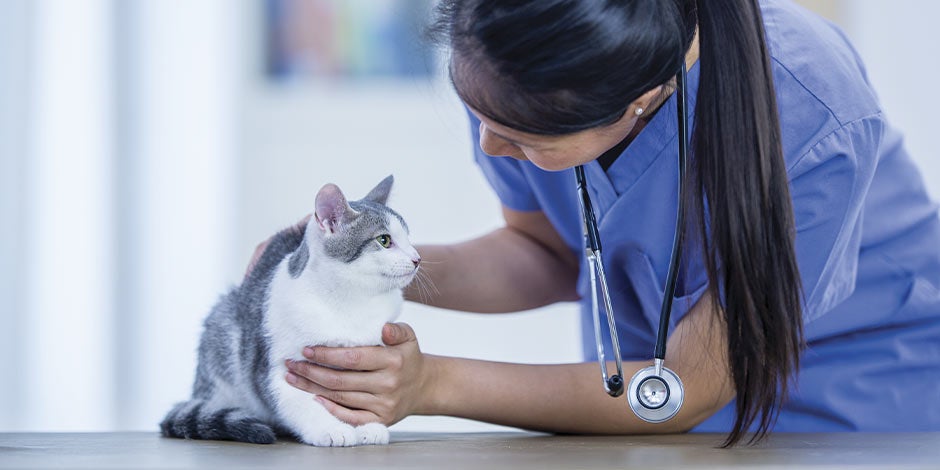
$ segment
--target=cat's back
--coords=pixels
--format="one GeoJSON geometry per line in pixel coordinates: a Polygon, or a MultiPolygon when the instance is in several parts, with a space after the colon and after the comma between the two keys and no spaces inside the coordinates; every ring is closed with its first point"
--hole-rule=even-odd
{"type": "Polygon", "coordinates": [[[269,344],[264,329],[264,311],[272,280],[279,263],[300,245],[303,239],[303,231],[293,227],[282,231],[273,237],[254,267],[241,284],[232,288],[218,300],[204,321],[204,326],[199,348],[199,364],[200,372],[197,376],[197,392],[199,377],[215,376],[233,384],[252,379],[242,372],[260,371],[267,368],[266,359],[269,344]]]}
{"type": "Polygon", "coordinates": [[[238,304],[235,310],[242,316],[258,317],[259,322],[269,294],[271,283],[280,264],[287,256],[296,251],[304,240],[305,229],[297,226],[292,226],[277,233],[270,241],[260,257],[237,291],[235,300],[238,304]]]}

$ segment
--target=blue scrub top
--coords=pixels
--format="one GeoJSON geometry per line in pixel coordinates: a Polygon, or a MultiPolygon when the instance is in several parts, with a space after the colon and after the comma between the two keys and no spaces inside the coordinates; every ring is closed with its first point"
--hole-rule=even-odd
{"type": "MultiPolygon", "coordinates": [[[[841,31],[789,1],[770,0],[762,5],[775,82],[786,162],[797,229],[796,249],[805,295],[804,322],[807,343],[797,380],[773,430],[778,431],[889,431],[940,430],[940,221],[936,205],[929,200],[921,176],[904,149],[900,133],[890,126],[869,83],[862,62],[841,31]]],[[[677,137],[674,95],[605,173],[596,161],[584,165],[603,243],[603,254],[624,360],[649,360],[652,355],[674,229],[677,200],[677,137]]],[[[546,172],[527,162],[486,156],[477,146],[475,153],[478,164],[505,206],[520,211],[543,211],[573,251],[583,254],[583,239],[573,171],[546,172]]],[[[670,332],[702,294],[707,282],[699,248],[690,243],[684,250],[694,255],[683,267],[673,309],[670,332]]],[[[596,359],[586,263],[582,262],[579,279],[585,359],[596,359]]],[[[726,432],[731,429],[735,413],[733,402],[697,427],[695,431],[726,432]]],[[[699,75],[697,65],[689,73],[690,110],[694,108],[699,75]]],[[[471,131],[479,141],[479,122],[471,115],[471,131]]]]}

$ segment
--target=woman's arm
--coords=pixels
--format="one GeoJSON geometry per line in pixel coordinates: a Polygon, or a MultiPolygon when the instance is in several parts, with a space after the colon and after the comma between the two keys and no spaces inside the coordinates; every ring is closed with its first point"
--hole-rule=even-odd
{"type": "MultiPolygon", "coordinates": [[[[678,325],[670,337],[666,365],[679,375],[686,388],[684,405],[676,417],[662,425],[642,422],[629,410],[625,397],[611,398],[604,392],[597,363],[554,365],[523,365],[424,355],[420,352],[413,331],[405,324],[387,325],[382,335],[388,347],[339,348],[309,348],[303,353],[311,362],[290,362],[288,381],[298,388],[319,395],[318,400],[341,420],[354,424],[377,421],[390,425],[409,415],[447,415],[541,431],[569,433],[602,433],[615,434],[684,432],[694,427],[728,403],[733,397],[733,388],[727,364],[727,344],[721,318],[713,311],[706,295],[678,325]]],[[[650,362],[625,362],[623,371],[627,379],[650,362]]]]}
{"type": "MultiPolygon", "coordinates": [[[[640,420],[630,411],[625,397],[610,398],[603,389],[597,363],[553,365],[522,365],[440,357],[428,357],[429,368],[434,376],[426,409],[417,410],[421,414],[441,414],[542,431],[569,433],[669,433],[689,430],[726,405],[734,395],[726,358],[726,344],[718,315],[711,311],[708,302],[701,302],[680,322],[670,338],[666,365],[677,373],[686,387],[685,401],[681,410],[675,418],[663,424],[651,424],[640,420]]],[[[624,362],[625,381],[651,362],[624,362]]]]}
{"type": "Polygon", "coordinates": [[[577,255],[571,251],[542,212],[522,212],[503,207],[506,226],[476,239],[453,245],[426,245],[417,247],[422,258],[421,275],[404,291],[407,299],[443,308],[484,313],[510,312],[530,309],[557,302],[577,299],[576,285],[579,262],[577,255]]]}

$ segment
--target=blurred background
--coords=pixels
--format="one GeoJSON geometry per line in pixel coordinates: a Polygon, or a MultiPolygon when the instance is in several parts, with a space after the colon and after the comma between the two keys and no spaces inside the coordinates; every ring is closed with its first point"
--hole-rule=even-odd
{"type": "MultiPolygon", "coordinates": [[[[311,211],[317,190],[328,181],[338,184],[352,198],[359,198],[387,174],[397,176],[391,204],[409,220],[414,242],[452,242],[487,232],[500,223],[499,204],[473,163],[466,119],[440,70],[437,53],[419,40],[431,0],[0,0],[0,431],[77,430],[154,430],[169,406],[189,395],[202,319],[220,294],[239,281],[256,243],[311,211]]],[[[908,148],[920,164],[935,199],[940,193],[940,164],[930,140],[937,123],[931,114],[940,101],[925,85],[940,73],[931,33],[940,3],[927,0],[801,1],[840,25],[856,44],[890,119],[906,133],[908,148]]],[[[408,304],[401,319],[414,325],[424,352],[528,363],[580,361],[579,323],[572,304],[497,317],[456,313],[408,304]]],[[[400,430],[488,430],[496,427],[452,418],[412,417],[395,426],[400,430]]]]}

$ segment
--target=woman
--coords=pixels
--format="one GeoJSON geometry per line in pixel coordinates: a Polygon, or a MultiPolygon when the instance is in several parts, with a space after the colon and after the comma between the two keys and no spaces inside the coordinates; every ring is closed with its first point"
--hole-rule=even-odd
{"type": "MultiPolygon", "coordinates": [[[[785,0],[669,0],[647,1],[613,0],[447,0],[440,6],[437,27],[452,49],[450,69],[454,87],[469,111],[480,166],[504,205],[505,227],[477,239],[455,245],[418,247],[439,294],[427,300],[410,291],[409,298],[440,307],[479,312],[511,312],[566,300],[590,301],[572,167],[584,164],[600,228],[627,378],[650,363],[669,257],[677,204],[675,79],[680,67],[687,66],[689,102],[693,109],[686,240],[665,361],[686,384],[685,403],[676,417],[662,424],[645,423],[602,390],[596,364],[522,365],[430,356],[420,353],[413,331],[405,324],[387,325],[383,335],[388,348],[309,349],[304,353],[313,363],[296,365],[287,380],[316,395],[338,417],[354,424],[376,420],[390,424],[412,414],[443,414],[550,432],[593,433],[727,432],[730,446],[752,431],[757,439],[769,431],[940,430],[940,220],[895,130],[887,123],[856,54],[838,30],[785,0]]],[[[589,307],[584,309],[586,356],[595,356],[589,307]]]]}

